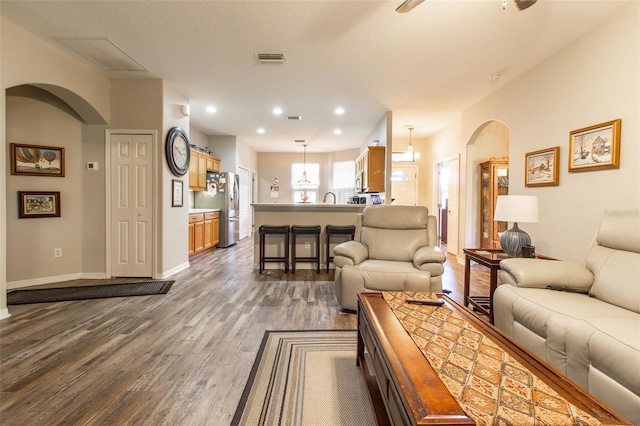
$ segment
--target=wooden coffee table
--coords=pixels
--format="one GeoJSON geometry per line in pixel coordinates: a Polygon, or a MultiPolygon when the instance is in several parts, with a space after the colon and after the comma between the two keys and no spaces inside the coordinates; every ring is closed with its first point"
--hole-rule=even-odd
{"type": "MultiPolygon", "coordinates": [[[[358,325],[357,362],[362,369],[374,402],[382,401],[387,414],[377,412],[379,424],[408,425],[469,425],[475,423],[463,411],[404,328],[380,293],[361,293],[358,297],[358,325]]],[[[445,300],[446,306],[458,314],[491,339],[568,401],[605,424],[630,425],[625,420],[601,403],[525,349],[509,339],[506,335],[445,295],[437,295],[445,300]]]]}

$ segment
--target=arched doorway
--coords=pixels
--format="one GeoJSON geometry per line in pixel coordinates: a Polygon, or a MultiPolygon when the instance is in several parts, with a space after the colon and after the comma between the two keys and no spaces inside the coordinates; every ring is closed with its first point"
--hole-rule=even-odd
{"type": "Polygon", "coordinates": [[[466,196],[466,218],[465,247],[480,247],[481,229],[480,225],[481,215],[481,177],[480,164],[494,157],[509,157],[509,129],[507,125],[497,120],[490,120],[479,126],[468,141],[466,147],[466,171],[467,175],[466,196]]]}

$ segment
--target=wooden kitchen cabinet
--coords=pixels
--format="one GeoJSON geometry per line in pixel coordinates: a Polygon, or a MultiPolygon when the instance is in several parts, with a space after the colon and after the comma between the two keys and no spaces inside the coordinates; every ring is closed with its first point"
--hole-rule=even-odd
{"type": "Polygon", "coordinates": [[[386,163],[385,150],[385,146],[369,146],[356,160],[356,175],[360,181],[360,188],[356,188],[358,192],[385,192],[385,167],[386,163]]]}
{"type": "Polygon", "coordinates": [[[213,214],[212,227],[212,246],[215,246],[214,247],[218,245],[220,241],[220,213],[218,212],[214,212],[213,214]]]}
{"type": "Polygon", "coordinates": [[[499,234],[507,230],[508,226],[508,222],[496,221],[493,220],[496,202],[499,195],[507,195],[509,184],[509,161],[508,157],[493,157],[488,161],[484,162],[479,165],[480,169],[480,212],[481,248],[490,249],[501,249],[499,234]]]}
{"type": "Polygon", "coordinates": [[[220,172],[220,159],[206,154],[197,150],[191,149],[191,156],[189,168],[189,189],[196,191],[205,191],[207,190],[206,186],[207,172],[220,172]]]}
{"type": "Polygon", "coordinates": [[[207,212],[205,213],[197,213],[189,215],[189,256],[200,254],[209,251],[219,244],[219,212],[207,212]]]}

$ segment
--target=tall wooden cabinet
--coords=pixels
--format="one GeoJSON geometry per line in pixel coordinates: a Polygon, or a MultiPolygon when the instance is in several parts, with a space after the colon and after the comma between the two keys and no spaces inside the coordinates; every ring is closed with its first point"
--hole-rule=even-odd
{"type": "Polygon", "coordinates": [[[481,232],[480,247],[490,249],[501,249],[499,234],[507,230],[508,222],[497,222],[493,220],[496,202],[498,195],[507,195],[509,184],[509,161],[508,157],[493,157],[488,161],[484,162],[479,165],[480,169],[480,228],[481,232]]]}
{"type": "Polygon", "coordinates": [[[385,192],[385,166],[386,162],[384,146],[369,146],[356,160],[355,168],[357,177],[359,178],[360,187],[356,189],[359,192],[385,192]]]}

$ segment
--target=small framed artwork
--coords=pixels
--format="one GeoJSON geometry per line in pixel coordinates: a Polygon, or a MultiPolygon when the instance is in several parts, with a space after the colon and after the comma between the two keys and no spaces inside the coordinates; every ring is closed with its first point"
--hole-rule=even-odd
{"type": "Polygon", "coordinates": [[[569,145],[569,172],[577,172],[615,168],[619,168],[620,154],[620,137],[621,119],[618,119],[610,121],[570,132],[569,145]]]}
{"type": "Polygon", "coordinates": [[[172,207],[183,207],[183,181],[174,179],[172,181],[172,207]]]}
{"type": "Polygon", "coordinates": [[[558,146],[525,154],[525,187],[550,186],[559,186],[559,153],[560,147],[558,146]]]}
{"type": "Polygon", "coordinates": [[[61,147],[57,147],[36,145],[29,145],[10,143],[11,159],[11,175],[41,176],[65,177],[65,149],[61,147]]]}
{"type": "Polygon", "coordinates": [[[18,202],[19,206],[18,217],[23,218],[61,217],[60,200],[60,192],[50,192],[42,191],[38,192],[32,191],[18,191],[18,202]]]}

